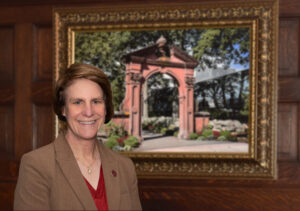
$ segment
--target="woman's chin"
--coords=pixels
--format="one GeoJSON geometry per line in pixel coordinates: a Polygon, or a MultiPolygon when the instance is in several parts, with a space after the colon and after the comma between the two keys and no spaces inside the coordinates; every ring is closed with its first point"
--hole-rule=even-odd
{"type": "Polygon", "coordinates": [[[79,139],[86,140],[95,140],[97,136],[97,131],[96,133],[94,132],[90,133],[84,132],[86,133],[81,133],[77,134],[77,136],[79,139]]]}
{"type": "Polygon", "coordinates": [[[82,136],[82,139],[87,140],[95,140],[97,136],[97,134],[93,134],[91,135],[90,134],[82,136]]]}
{"type": "Polygon", "coordinates": [[[75,128],[75,130],[72,130],[69,128],[67,135],[70,138],[74,137],[73,138],[81,140],[95,140],[97,138],[97,134],[98,130],[94,128],[75,128]]]}

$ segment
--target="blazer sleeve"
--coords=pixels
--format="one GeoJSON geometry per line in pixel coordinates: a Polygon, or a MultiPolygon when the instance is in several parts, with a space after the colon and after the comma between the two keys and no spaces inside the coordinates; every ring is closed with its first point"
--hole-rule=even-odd
{"type": "Polygon", "coordinates": [[[142,209],[139,196],[138,185],[136,173],[134,165],[132,161],[130,160],[131,171],[133,174],[131,178],[132,178],[130,189],[131,193],[131,198],[132,210],[142,210],[142,209]]]}
{"type": "Polygon", "coordinates": [[[50,210],[50,205],[49,201],[50,193],[49,186],[49,182],[46,177],[43,173],[41,169],[46,169],[41,164],[39,158],[29,153],[24,155],[21,160],[19,175],[15,191],[14,202],[14,210],[50,210]]]}

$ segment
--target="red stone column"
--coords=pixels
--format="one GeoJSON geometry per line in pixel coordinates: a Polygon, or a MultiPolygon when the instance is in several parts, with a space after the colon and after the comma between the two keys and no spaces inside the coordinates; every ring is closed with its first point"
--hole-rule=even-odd
{"type": "Polygon", "coordinates": [[[125,81],[125,87],[126,85],[125,92],[125,96],[123,100],[121,105],[120,106],[120,110],[126,114],[129,115],[130,107],[130,102],[132,94],[131,91],[132,91],[131,87],[131,83],[130,74],[129,70],[126,70],[125,81]]]}
{"type": "Polygon", "coordinates": [[[187,133],[185,123],[185,121],[186,123],[185,118],[186,120],[185,115],[186,117],[185,113],[186,107],[185,101],[186,101],[183,91],[182,91],[180,92],[179,93],[179,129],[178,138],[184,139],[187,133]]]}
{"type": "Polygon", "coordinates": [[[126,65],[126,76],[125,80],[126,84],[126,90],[125,97],[123,101],[121,106],[121,110],[126,114],[129,115],[129,119],[128,132],[129,134],[137,137],[140,141],[142,140],[141,133],[141,91],[142,75],[140,74],[141,70],[141,65],[139,64],[133,64],[131,63],[126,65]]]}
{"type": "Polygon", "coordinates": [[[194,83],[193,70],[188,70],[186,68],[182,75],[178,75],[180,79],[181,77],[183,82],[180,84],[179,91],[179,132],[178,137],[182,139],[188,139],[190,134],[194,132],[194,87],[194,83]]]}
{"type": "Polygon", "coordinates": [[[140,141],[142,140],[141,131],[141,117],[142,113],[141,106],[141,87],[142,77],[140,73],[135,73],[131,72],[130,75],[131,85],[130,89],[131,87],[130,114],[130,122],[129,126],[130,134],[137,137],[140,141]]]}
{"type": "Polygon", "coordinates": [[[188,138],[190,134],[194,132],[194,92],[193,94],[194,88],[193,89],[194,83],[194,77],[190,74],[186,76],[185,77],[185,98],[184,105],[185,103],[184,118],[184,129],[183,138],[186,139],[188,138]]]}
{"type": "Polygon", "coordinates": [[[210,116],[209,112],[198,112],[194,114],[195,118],[195,132],[199,134],[201,133],[204,128],[208,126],[210,116]]]}

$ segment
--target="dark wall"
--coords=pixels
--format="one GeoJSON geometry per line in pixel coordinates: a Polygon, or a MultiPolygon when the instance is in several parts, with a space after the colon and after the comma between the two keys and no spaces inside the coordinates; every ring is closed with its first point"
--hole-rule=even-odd
{"type": "MultiPolygon", "coordinates": [[[[24,3],[20,0],[0,1],[0,156],[0,210],[12,210],[14,188],[17,179],[19,160],[23,153],[53,141],[54,122],[51,104],[52,70],[52,6],[71,5],[78,5],[93,6],[96,1],[98,5],[134,4],[139,1],[113,0],[109,1],[83,0],[47,0],[41,1],[29,0],[24,3]]],[[[300,130],[300,107],[299,40],[300,0],[281,0],[280,5],[279,44],[279,87],[278,110],[278,180],[274,181],[262,180],[221,180],[209,179],[187,180],[139,180],[139,186],[144,210],[300,210],[300,166],[299,162],[300,138],[299,134],[300,130]]],[[[183,0],[163,2],[184,2],[183,0]]],[[[150,1],[157,3],[161,1],[150,1]]]]}

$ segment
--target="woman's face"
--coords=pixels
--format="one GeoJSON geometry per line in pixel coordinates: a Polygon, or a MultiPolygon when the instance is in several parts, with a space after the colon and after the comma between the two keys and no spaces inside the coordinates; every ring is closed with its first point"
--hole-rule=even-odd
{"type": "Polygon", "coordinates": [[[96,83],[90,80],[84,79],[76,79],[70,86],[65,89],[65,105],[62,113],[66,118],[68,124],[67,137],[70,138],[80,140],[93,140],[96,138],[97,132],[104,122],[106,113],[105,103],[103,91],[101,87],[96,83]]]}

